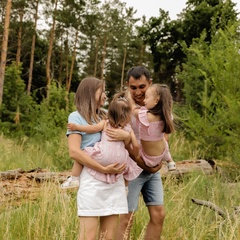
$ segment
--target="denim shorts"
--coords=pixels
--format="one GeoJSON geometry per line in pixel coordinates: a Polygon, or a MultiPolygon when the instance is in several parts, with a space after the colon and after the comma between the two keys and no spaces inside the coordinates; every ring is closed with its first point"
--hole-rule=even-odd
{"type": "Polygon", "coordinates": [[[129,181],[128,190],[129,190],[128,195],[128,208],[129,212],[133,212],[137,210],[138,209],[138,205],[140,193],[141,191],[146,206],[163,205],[163,189],[161,177],[159,172],[157,172],[153,174],[143,171],[136,179],[129,181]]]}

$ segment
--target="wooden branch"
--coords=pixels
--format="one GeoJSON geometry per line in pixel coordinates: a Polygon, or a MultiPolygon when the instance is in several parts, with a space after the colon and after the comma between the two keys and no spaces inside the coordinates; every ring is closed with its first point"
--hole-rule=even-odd
{"type": "Polygon", "coordinates": [[[234,209],[234,214],[240,214],[240,206],[235,206],[234,209]]]}
{"type": "Polygon", "coordinates": [[[208,207],[218,213],[221,217],[226,218],[227,216],[227,214],[219,207],[211,202],[197,199],[192,198],[192,200],[191,198],[192,202],[198,205],[200,205],[208,207]]]}

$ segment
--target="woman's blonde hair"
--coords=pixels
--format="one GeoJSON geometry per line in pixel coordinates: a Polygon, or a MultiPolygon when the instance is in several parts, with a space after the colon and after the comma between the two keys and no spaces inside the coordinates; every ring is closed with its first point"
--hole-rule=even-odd
{"type": "Polygon", "coordinates": [[[96,99],[96,93],[98,89],[104,89],[104,86],[105,82],[97,78],[93,77],[85,77],[80,83],[77,89],[75,96],[75,105],[77,110],[81,115],[89,124],[93,124],[93,122],[97,122],[96,123],[100,121],[100,118],[104,118],[106,115],[103,110],[100,109],[100,105],[99,104],[101,100],[101,95],[97,102],[96,99]]]}

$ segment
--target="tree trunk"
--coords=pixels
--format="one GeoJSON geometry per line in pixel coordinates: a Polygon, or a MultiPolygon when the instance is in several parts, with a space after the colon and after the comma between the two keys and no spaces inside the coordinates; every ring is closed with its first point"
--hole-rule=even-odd
{"type": "Polygon", "coordinates": [[[53,21],[51,30],[50,34],[49,45],[47,57],[46,66],[46,72],[47,88],[47,100],[49,97],[49,92],[51,81],[51,64],[51,60],[53,45],[54,39],[55,23],[56,21],[55,16],[57,9],[58,0],[55,0],[55,3],[53,15],[53,21]]]}
{"type": "Polygon", "coordinates": [[[94,77],[96,77],[97,72],[98,58],[98,47],[99,49],[98,44],[98,38],[96,41],[96,45],[95,50],[96,48],[95,52],[96,51],[95,57],[94,70],[94,77]]]}
{"type": "Polygon", "coordinates": [[[12,0],[7,0],[5,15],[4,31],[3,35],[2,46],[1,58],[0,65],[0,108],[1,108],[3,97],[3,93],[4,79],[6,63],[7,58],[8,42],[9,29],[10,19],[11,8],[12,4],[12,0]]]}
{"type": "Polygon", "coordinates": [[[103,80],[104,80],[104,73],[105,63],[106,53],[107,39],[107,35],[105,32],[104,43],[102,56],[101,67],[101,72],[100,79],[103,80]]]}
{"type": "MultiPolygon", "coordinates": [[[[66,69],[65,77],[66,79],[66,88],[68,88],[67,83],[68,83],[69,75],[69,54],[70,56],[69,51],[70,53],[69,46],[69,42],[67,41],[65,45],[65,49],[66,63],[65,69],[66,69]]],[[[69,33],[67,30],[67,40],[69,37],[69,33]]]]}
{"type": "Polygon", "coordinates": [[[58,81],[61,87],[62,85],[63,80],[62,82],[62,76],[63,62],[63,40],[61,35],[61,41],[60,39],[61,44],[60,48],[60,52],[59,67],[59,74],[58,81]]]}
{"type": "Polygon", "coordinates": [[[144,44],[143,45],[142,43],[141,48],[140,54],[139,63],[137,64],[142,65],[144,57],[145,49],[146,48],[144,44]]]}
{"type": "Polygon", "coordinates": [[[71,64],[69,76],[68,81],[66,85],[67,85],[67,93],[69,93],[71,85],[72,78],[74,66],[76,55],[76,49],[78,38],[78,31],[77,29],[75,36],[74,50],[73,51],[71,64]]]}
{"type": "Polygon", "coordinates": [[[19,13],[20,18],[19,29],[18,33],[17,46],[16,62],[16,66],[19,66],[20,62],[21,54],[22,38],[22,24],[24,13],[24,7],[21,7],[19,13]]]}
{"type": "Polygon", "coordinates": [[[34,33],[32,39],[31,53],[30,60],[29,74],[27,90],[27,94],[30,95],[31,91],[32,79],[33,68],[34,60],[35,47],[36,37],[37,23],[38,15],[38,11],[39,1],[36,1],[36,6],[34,20],[35,18],[34,25],[34,33]]]}
{"type": "Polygon", "coordinates": [[[127,51],[127,47],[125,47],[124,50],[124,56],[122,66],[121,81],[121,85],[120,90],[123,91],[123,87],[124,73],[125,66],[126,60],[127,51]]]}

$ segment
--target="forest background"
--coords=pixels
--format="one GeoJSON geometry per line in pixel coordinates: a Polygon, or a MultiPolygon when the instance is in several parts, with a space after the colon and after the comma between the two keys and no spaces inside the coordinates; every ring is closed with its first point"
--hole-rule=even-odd
{"type": "MultiPolygon", "coordinates": [[[[116,90],[123,89],[128,69],[136,65],[144,65],[150,70],[153,81],[169,84],[174,100],[174,119],[176,123],[176,131],[170,136],[170,150],[175,161],[190,159],[205,159],[210,162],[214,161],[221,171],[209,176],[199,172],[177,179],[170,177],[163,179],[165,207],[167,213],[162,239],[219,239],[236,240],[240,239],[240,222],[239,213],[233,214],[233,206],[239,205],[240,183],[240,117],[240,21],[233,2],[228,0],[188,0],[186,6],[175,20],[171,20],[167,12],[159,8],[159,16],[147,19],[143,17],[139,19],[134,17],[135,9],[127,7],[123,1],[69,0],[2,0],[0,4],[0,44],[1,48],[0,71],[0,172],[18,168],[28,170],[41,168],[59,172],[71,169],[72,163],[68,154],[66,134],[66,124],[69,113],[74,110],[74,94],[79,83],[87,75],[95,76],[106,81],[109,102],[116,90]],[[226,214],[224,218],[209,210],[193,205],[191,201],[193,197],[209,201],[222,207],[226,214]]],[[[59,187],[59,182],[38,183],[33,181],[24,191],[24,195],[19,197],[19,184],[14,180],[10,182],[0,178],[0,238],[9,240],[16,239],[77,239],[79,221],[76,215],[76,192],[62,192],[59,187]],[[29,193],[32,189],[39,190],[33,201],[29,201],[29,193]],[[14,193],[9,190],[11,185],[15,189],[14,193]],[[5,198],[13,200],[4,202],[5,198]]],[[[147,211],[140,197],[140,204],[131,233],[131,239],[143,239],[148,217],[147,211]]]]}
{"type": "MultiPolygon", "coordinates": [[[[0,1],[1,41],[0,84],[0,130],[3,138],[10,138],[18,144],[27,144],[35,142],[36,145],[47,143],[48,141],[55,142],[57,147],[65,132],[68,113],[74,110],[74,93],[81,79],[89,75],[95,76],[106,81],[109,101],[115,91],[124,88],[126,73],[130,67],[137,65],[144,65],[150,70],[154,82],[166,83],[170,86],[174,101],[174,112],[177,128],[176,137],[181,137],[189,141],[196,151],[195,157],[209,160],[220,159],[224,161],[240,164],[240,149],[239,145],[240,123],[238,114],[240,110],[240,67],[240,38],[238,13],[234,9],[235,4],[231,1],[207,0],[189,0],[176,20],[171,20],[167,12],[159,8],[159,17],[152,17],[148,20],[144,17],[138,19],[133,17],[135,11],[132,7],[128,8],[124,2],[117,0],[111,1],[81,0],[77,1],[71,0],[14,0],[0,1]],[[39,19],[46,19],[43,25],[43,20],[39,24],[39,19]]],[[[51,166],[61,170],[71,167],[71,161],[66,161],[67,153],[58,155],[56,151],[52,151],[53,159],[51,166]]],[[[0,160],[0,169],[5,170],[10,167],[0,160]]],[[[185,154],[174,157],[178,160],[187,159],[185,154]]],[[[26,168],[28,163],[22,163],[26,168]]]]}

